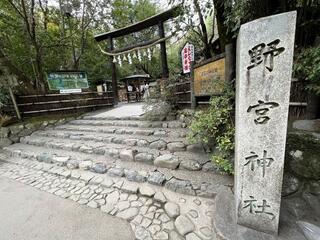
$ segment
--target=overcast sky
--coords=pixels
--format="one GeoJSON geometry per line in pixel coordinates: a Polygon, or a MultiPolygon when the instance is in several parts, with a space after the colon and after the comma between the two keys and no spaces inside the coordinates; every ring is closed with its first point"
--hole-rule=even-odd
{"type": "MultiPolygon", "coordinates": [[[[165,10],[169,8],[168,5],[168,0],[152,0],[152,2],[154,2],[161,10],[165,10]]],[[[58,0],[48,0],[49,5],[52,6],[58,7],[58,0]]],[[[133,2],[135,2],[135,0],[130,0],[133,2]]],[[[93,1],[95,0],[90,0],[93,1]]]]}

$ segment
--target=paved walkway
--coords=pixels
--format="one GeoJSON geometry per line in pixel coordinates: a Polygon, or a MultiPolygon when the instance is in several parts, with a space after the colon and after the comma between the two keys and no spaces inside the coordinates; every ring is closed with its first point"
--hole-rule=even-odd
{"type": "Polygon", "coordinates": [[[145,113],[144,112],[143,107],[144,103],[131,103],[121,104],[121,102],[118,106],[111,110],[104,110],[103,112],[99,111],[99,113],[95,114],[90,114],[90,116],[99,118],[116,117],[114,118],[132,117],[136,117],[140,116],[145,113]]]}
{"type": "Polygon", "coordinates": [[[111,215],[128,221],[137,240],[180,240],[184,239],[191,240],[212,240],[212,215],[213,201],[208,199],[185,195],[166,190],[156,186],[151,187],[147,184],[138,184],[114,177],[110,177],[79,170],[71,172],[63,168],[44,163],[39,163],[29,160],[13,159],[8,162],[0,161],[0,183],[4,181],[4,187],[0,188],[0,212],[1,216],[0,223],[0,233],[6,232],[8,238],[1,236],[3,240],[12,239],[16,240],[29,239],[96,239],[129,240],[133,238],[128,237],[130,227],[125,225],[122,221],[115,221],[111,215]],[[7,182],[1,177],[5,177],[36,188],[47,193],[40,193],[36,190],[11,182],[7,182]],[[48,196],[47,192],[66,199],[61,201],[53,196],[48,196]],[[86,210],[84,206],[75,206],[73,202],[90,207],[86,210]],[[52,238],[42,237],[46,231],[52,238]],[[103,213],[109,214],[109,217],[105,218],[103,213]],[[93,231],[93,238],[89,235],[93,231]],[[102,213],[98,214],[98,208],[102,213]]]}
{"type": "Polygon", "coordinates": [[[0,226],[1,240],[55,240],[59,239],[78,240],[99,240],[103,239],[122,240],[130,240],[134,238],[129,224],[124,220],[107,215],[98,210],[94,210],[67,200],[62,200],[56,196],[40,191],[39,190],[4,177],[0,177],[0,226]]]}

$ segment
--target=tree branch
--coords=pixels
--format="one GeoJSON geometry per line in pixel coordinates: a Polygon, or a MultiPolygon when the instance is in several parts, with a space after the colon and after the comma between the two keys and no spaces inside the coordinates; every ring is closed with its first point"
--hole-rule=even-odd
{"type": "Polygon", "coordinates": [[[213,38],[214,40],[215,32],[215,20],[216,14],[215,9],[212,10],[214,11],[213,14],[212,29],[212,35],[209,40],[209,43],[212,44],[213,38]]]}
{"type": "Polygon", "coordinates": [[[24,15],[22,13],[15,5],[11,0],[8,0],[9,3],[19,15],[23,18],[24,18],[24,15]]]}

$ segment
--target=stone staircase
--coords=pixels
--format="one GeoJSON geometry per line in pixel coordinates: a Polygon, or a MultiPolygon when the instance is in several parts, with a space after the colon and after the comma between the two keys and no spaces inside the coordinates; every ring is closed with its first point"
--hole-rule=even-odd
{"type": "Polygon", "coordinates": [[[74,120],[67,123],[35,132],[30,136],[21,138],[19,143],[10,146],[4,149],[9,156],[33,160],[66,167],[71,170],[78,169],[124,178],[130,181],[142,183],[146,182],[153,185],[162,186],[170,190],[184,194],[213,198],[216,194],[220,185],[231,186],[233,181],[228,177],[223,176],[216,172],[208,156],[200,144],[189,144],[185,138],[188,131],[186,122],[180,121],[146,121],[139,117],[125,117],[121,118],[85,116],[80,119],[74,120]]]}
{"type": "Polygon", "coordinates": [[[232,178],[217,173],[208,156],[200,144],[189,144],[185,138],[188,131],[187,124],[182,121],[147,121],[140,117],[122,118],[84,116],[76,120],[35,132],[29,136],[20,138],[20,142],[5,148],[0,153],[0,175],[7,177],[55,195],[93,208],[97,208],[104,212],[124,219],[130,223],[136,239],[142,240],[153,239],[173,240],[188,239],[205,240],[220,239],[216,235],[212,223],[214,212],[214,197],[222,190],[221,186],[230,187],[233,183],[232,178]]]}

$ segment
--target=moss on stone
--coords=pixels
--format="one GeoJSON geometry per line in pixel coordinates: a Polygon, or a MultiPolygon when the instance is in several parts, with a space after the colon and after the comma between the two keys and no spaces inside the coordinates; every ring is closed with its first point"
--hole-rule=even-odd
{"type": "Polygon", "coordinates": [[[316,138],[310,134],[292,133],[288,135],[287,142],[285,159],[286,159],[285,169],[288,173],[288,171],[301,178],[312,179],[316,180],[320,179],[320,140],[316,138]]]}

